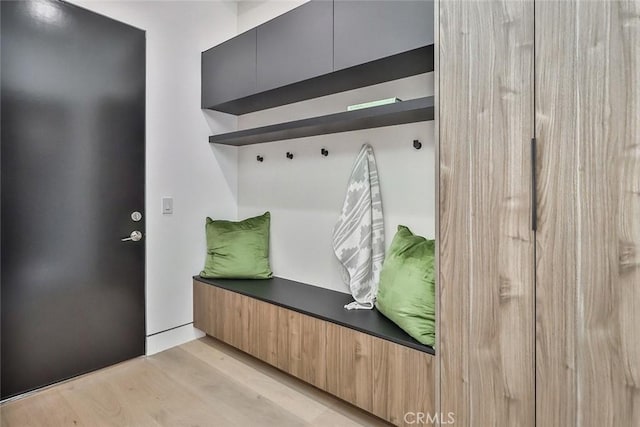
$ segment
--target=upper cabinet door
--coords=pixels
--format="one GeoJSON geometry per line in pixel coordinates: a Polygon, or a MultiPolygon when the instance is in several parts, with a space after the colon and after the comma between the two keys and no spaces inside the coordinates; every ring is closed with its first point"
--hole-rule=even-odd
{"type": "Polygon", "coordinates": [[[201,73],[202,79],[202,108],[207,108],[256,93],[256,28],[229,40],[202,53],[201,73]]]}
{"type": "Polygon", "coordinates": [[[334,33],[335,54],[334,59],[334,70],[339,70],[429,45],[434,43],[433,29],[434,21],[434,11],[433,2],[425,0],[420,1],[374,0],[370,1],[344,0],[335,0],[334,33]]]}
{"type": "Polygon", "coordinates": [[[265,91],[329,73],[333,70],[333,2],[319,0],[309,2],[264,24],[257,28],[257,79],[258,91],[265,91]]]}

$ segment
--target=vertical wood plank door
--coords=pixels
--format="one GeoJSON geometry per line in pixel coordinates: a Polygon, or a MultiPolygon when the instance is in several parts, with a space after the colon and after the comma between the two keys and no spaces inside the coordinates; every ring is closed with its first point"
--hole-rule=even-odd
{"type": "Polygon", "coordinates": [[[536,1],[536,123],[539,151],[538,179],[539,225],[537,236],[537,341],[536,345],[537,421],[538,426],[640,426],[640,220],[640,1],[536,1]]]}
{"type": "Polygon", "coordinates": [[[279,309],[278,315],[277,346],[278,357],[276,367],[321,389],[326,389],[326,322],[288,309],[279,309]]]}
{"type": "Polygon", "coordinates": [[[533,100],[534,4],[529,0],[454,1],[442,0],[439,4],[439,151],[440,155],[439,190],[439,313],[440,331],[437,349],[440,359],[440,412],[446,417],[451,412],[459,426],[533,426],[534,422],[534,276],[535,272],[534,237],[530,222],[531,196],[530,141],[533,135],[533,100]]]}
{"type": "Polygon", "coordinates": [[[373,377],[373,337],[332,323],[327,323],[326,330],[327,359],[326,368],[326,390],[331,393],[367,411],[372,412],[373,398],[373,389],[372,385],[373,377]]]}
{"type": "Polygon", "coordinates": [[[434,365],[436,360],[432,355],[418,351],[384,340],[373,338],[372,363],[372,413],[398,426],[408,426],[422,423],[416,418],[418,413],[435,415],[435,387],[436,381],[434,365]]]}
{"type": "Polygon", "coordinates": [[[254,316],[251,328],[251,339],[256,349],[254,356],[274,366],[278,366],[278,344],[279,322],[280,312],[285,310],[277,306],[264,302],[256,301],[257,307],[257,315],[254,316]]]}

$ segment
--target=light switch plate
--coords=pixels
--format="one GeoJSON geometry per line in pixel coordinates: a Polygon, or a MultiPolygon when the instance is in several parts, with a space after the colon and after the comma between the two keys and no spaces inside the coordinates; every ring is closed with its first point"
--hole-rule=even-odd
{"type": "Polygon", "coordinates": [[[165,215],[169,215],[173,214],[173,198],[171,197],[166,196],[161,198],[162,214],[165,215]]]}

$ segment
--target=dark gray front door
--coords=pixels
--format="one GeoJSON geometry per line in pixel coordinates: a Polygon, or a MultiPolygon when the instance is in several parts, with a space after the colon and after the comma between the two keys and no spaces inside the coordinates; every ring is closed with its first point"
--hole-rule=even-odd
{"type": "Polygon", "coordinates": [[[39,1],[1,1],[1,142],[1,398],[5,398],[144,354],[145,345],[145,316],[144,285],[145,241],[120,241],[136,229],[144,233],[145,101],[145,32],[63,2],[43,0],[39,1]],[[135,211],[142,213],[143,219],[135,223],[130,216],[135,211]]]}

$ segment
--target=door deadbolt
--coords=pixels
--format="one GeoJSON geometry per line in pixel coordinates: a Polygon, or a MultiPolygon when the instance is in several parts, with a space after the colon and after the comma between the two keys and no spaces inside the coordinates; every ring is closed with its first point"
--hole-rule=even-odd
{"type": "Polygon", "coordinates": [[[140,212],[136,211],[135,211],[131,213],[131,219],[135,222],[137,222],[141,220],[142,219],[142,215],[140,212]]]}

